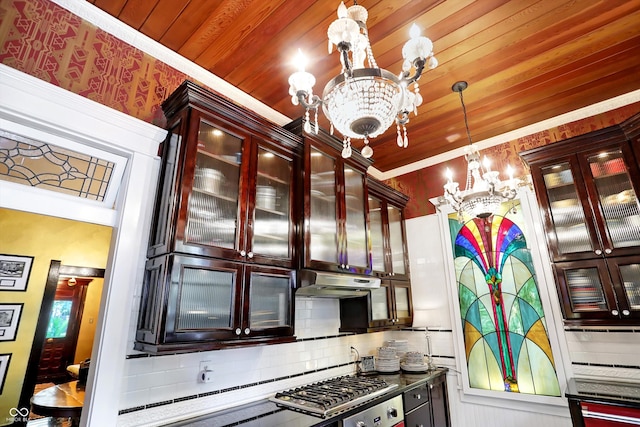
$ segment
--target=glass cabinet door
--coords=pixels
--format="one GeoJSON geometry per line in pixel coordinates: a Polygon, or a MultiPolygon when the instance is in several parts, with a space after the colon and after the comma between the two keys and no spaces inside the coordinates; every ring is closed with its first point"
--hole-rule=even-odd
{"type": "Polygon", "coordinates": [[[294,285],[293,274],[291,270],[250,267],[249,276],[249,306],[248,321],[244,324],[249,327],[242,332],[245,334],[258,335],[262,332],[276,328],[280,328],[284,330],[292,328],[292,319],[291,310],[294,285]]]}
{"type": "Polygon", "coordinates": [[[309,252],[311,260],[321,261],[338,264],[338,233],[336,191],[336,160],[312,148],[310,156],[310,210],[309,227],[310,237],[309,252]]]}
{"type": "Polygon", "coordinates": [[[633,188],[622,151],[618,149],[612,149],[587,156],[587,161],[597,195],[600,211],[607,235],[603,238],[603,250],[606,255],[611,254],[615,249],[629,247],[640,246],[640,206],[637,195],[633,188]]]}
{"type": "Polygon", "coordinates": [[[399,321],[402,319],[406,319],[411,316],[409,288],[404,286],[396,285],[394,287],[394,299],[396,316],[396,320],[399,321]]]}
{"type": "Polygon", "coordinates": [[[340,262],[352,266],[362,267],[366,269],[369,265],[365,214],[364,182],[364,177],[362,173],[355,171],[348,167],[344,167],[345,191],[345,232],[346,252],[346,258],[340,262]]]}
{"type": "Polygon", "coordinates": [[[597,318],[617,318],[619,313],[608,269],[604,259],[591,260],[561,263],[554,263],[557,284],[561,294],[561,301],[566,319],[597,318]]]}
{"type": "Polygon", "coordinates": [[[187,221],[184,238],[185,242],[231,249],[237,249],[237,220],[239,204],[239,186],[242,146],[243,140],[225,132],[206,122],[201,122],[198,135],[198,143],[193,185],[188,204],[187,221]]]}
{"type": "Polygon", "coordinates": [[[406,275],[405,258],[405,250],[402,223],[402,214],[401,210],[393,206],[388,206],[389,238],[391,254],[392,268],[393,275],[406,275]]]}
{"type": "Polygon", "coordinates": [[[374,271],[385,272],[385,267],[384,233],[383,230],[382,205],[381,200],[371,196],[368,197],[369,210],[370,237],[371,253],[371,269],[374,271]]]}
{"type": "Polygon", "coordinates": [[[392,319],[392,315],[390,303],[390,299],[388,293],[389,286],[381,285],[381,287],[376,289],[372,289],[370,297],[371,299],[371,319],[375,326],[380,326],[385,324],[392,319]]]}
{"type": "Polygon", "coordinates": [[[277,258],[291,258],[290,240],[293,229],[292,225],[290,196],[292,183],[292,160],[258,146],[256,187],[253,223],[253,238],[250,250],[254,253],[277,258]]]}
{"type": "Polygon", "coordinates": [[[640,255],[637,256],[617,257],[606,259],[611,271],[614,276],[614,284],[620,297],[618,298],[620,315],[621,319],[640,319],[640,255]]]}
{"type": "Polygon", "coordinates": [[[550,213],[555,233],[556,245],[550,249],[557,251],[557,255],[562,255],[583,252],[592,252],[596,250],[597,238],[588,226],[570,163],[568,161],[541,168],[548,200],[550,213]]]}
{"type": "Polygon", "coordinates": [[[179,255],[168,255],[170,279],[168,293],[166,323],[166,335],[165,342],[198,341],[209,339],[227,339],[235,336],[235,330],[240,323],[239,301],[236,291],[242,278],[241,274],[242,268],[241,264],[204,258],[179,255]]]}

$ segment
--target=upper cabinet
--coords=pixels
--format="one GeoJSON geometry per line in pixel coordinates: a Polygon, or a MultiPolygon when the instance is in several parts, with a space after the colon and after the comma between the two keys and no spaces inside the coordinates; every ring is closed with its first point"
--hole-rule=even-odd
{"type": "Polygon", "coordinates": [[[408,201],[408,197],[370,177],[367,180],[368,198],[368,207],[370,230],[371,252],[371,267],[374,274],[380,277],[394,276],[395,279],[409,279],[409,261],[406,240],[404,209],[408,201]]]}
{"type": "Polygon", "coordinates": [[[302,242],[301,267],[340,272],[367,274],[371,271],[367,230],[366,170],[371,163],[355,152],[349,159],[342,159],[340,152],[342,147],[339,141],[322,131],[317,135],[305,134],[302,128],[302,121],[298,120],[285,127],[304,138],[304,218],[302,228],[302,242]]]}
{"type": "MultiPolygon", "coordinates": [[[[525,152],[520,154],[529,165],[540,208],[564,315],[566,323],[634,323],[640,319],[640,264],[637,256],[640,252],[640,164],[638,160],[638,138],[633,139],[623,126],[613,126],[605,129],[525,152]]],[[[629,120],[635,124],[637,118],[629,120]]],[[[627,125],[627,129],[637,129],[627,125]]]]}
{"type": "Polygon", "coordinates": [[[522,155],[529,164],[536,189],[540,189],[538,197],[544,210],[544,222],[549,234],[549,245],[554,261],[565,261],[598,257],[637,254],[640,246],[640,213],[637,196],[640,186],[640,172],[630,144],[625,140],[622,132],[604,132],[579,141],[569,140],[549,146],[553,154],[540,150],[537,157],[533,152],[522,155]],[[572,149],[567,146],[575,144],[572,149]]]}
{"type": "Polygon", "coordinates": [[[190,82],[185,82],[163,104],[169,131],[163,147],[161,167],[136,336],[136,349],[155,353],[197,351],[237,345],[290,341],[294,339],[294,296],[298,258],[297,226],[301,219],[298,199],[303,143],[294,135],[190,82]]]}
{"type": "Polygon", "coordinates": [[[169,98],[166,105],[170,135],[165,143],[156,214],[152,228],[152,239],[148,257],[174,252],[290,267],[295,267],[295,225],[298,217],[294,202],[295,190],[295,175],[299,169],[301,144],[291,135],[272,125],[267,125],[237,107],[208,94],[200,94],[201,89],[190,83],[183,88],[193,96],[186,106],[181,107],[182,97],[169,98]],[[196,92],[205,98],[196,97],[190,92],[196,92]]]}

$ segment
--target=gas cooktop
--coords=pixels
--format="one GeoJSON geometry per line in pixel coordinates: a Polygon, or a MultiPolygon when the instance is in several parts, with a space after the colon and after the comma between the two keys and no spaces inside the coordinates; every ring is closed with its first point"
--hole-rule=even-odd
{"type": "Polygon", "coordinates": [[[278,406],[321,417],[329,417],[351,409],[365,402],[381,395],[397,387],[397,384],[388,384],[384,379],[351,375],[333,378],[276,393],[270,400],[275,402],[278,406]]]}

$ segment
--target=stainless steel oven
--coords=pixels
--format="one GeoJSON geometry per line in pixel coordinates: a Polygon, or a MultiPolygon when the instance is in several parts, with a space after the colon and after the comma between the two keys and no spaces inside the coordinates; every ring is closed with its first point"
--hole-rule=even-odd
{"type": "Polygon", "coordinates": [[[344,418],[341,422],[341,427],[404,427],[404,413],[402,396],[399,395],[391,399],[385,401],[348,417],[344,418]]]}

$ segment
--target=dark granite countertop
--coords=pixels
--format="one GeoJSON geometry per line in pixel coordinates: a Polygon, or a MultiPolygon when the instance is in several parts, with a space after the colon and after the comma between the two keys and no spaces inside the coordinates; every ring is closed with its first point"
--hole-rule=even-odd
{"type": "Polygon", "coordinates": [[[620,381],[579,378],[573,378],[568,381],[565,396],[570,399],[600,403],[607,403],[622,406],[640,409],[640,382],[620,381]]]}
{"type": "Polygon", "coordinates": [[[419,373],[377,374],[389,384],[397,384],[398,386],[382,396],[362,404],[351,410],[331,418],[325,419],[278,407],[275,403],[267,400],[262,400],[226,410],[216,412],[196,418],[166,425],[173,427],[185,426],[194,427],[214,427],[241,426],[245,427],[270,425],[277,426],[282,425],[302,427],[322,427],[337,426],[338,420],[419,386],[447,372],[447,368],[440,368],[426,373],[419,373]]]}

